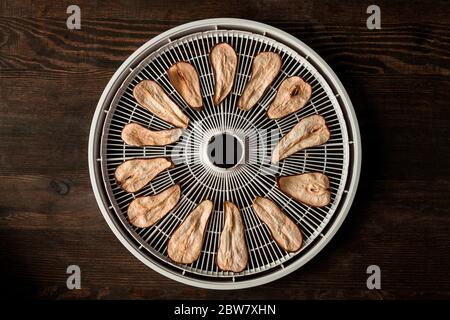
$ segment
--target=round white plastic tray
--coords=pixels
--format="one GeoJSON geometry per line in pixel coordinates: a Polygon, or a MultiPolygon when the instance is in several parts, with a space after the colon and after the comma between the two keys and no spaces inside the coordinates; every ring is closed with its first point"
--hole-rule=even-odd
{"type": "Polygon", "coordinates": [[[127,249],[141,261],[163,275],[186,284],[212,289],[232,289],[256,286],[275,280],[296,270],[317,254],[335,234],[348,213],[358,185],[361,161],[361,145],[358,125],[350,99],[338,78],[325,62],[303,42],[276,28],[249,20],[233,19],[208,19],[185,24],[167,31],[147,42],[127,59],[110,80],[100,99],[92,121],[89,143],[89,166],[92,185],[100,209],[110,228],[127,249]],[[169,124],[153,116],[137,104],[132,95],[133,86],[145,79],[152,79],[158,82],[171,97],[192,119],[175,158],[176,167],[160,175],[138,194],[129,194],[120,189],[114,181],[114,170],[124,160],[133,158],[164,156],[175,153],[173,146],[139,148],[126,146],[120,138],[120,131],[126,123],[137,122],[154,129],[170,128],[169,124]],[[331,132],[331,138],[325,145],[302,151],[275,166],[271,165],[267,157],[250,159],[249,163],[227,170],[212,166],[203,150],[212,136],[225,132],[235,135],[241,143],[249,147],[246,157],[270,151],[257,139],[271,131],[278,137],[287,133],[301,118],[312,114],[320,114],[325,118],[331,132]],[[196,204],[206,198],[214,200],[215,210],[208,224],[204,247],[200,258],[191,265],[178,265],[167,257],[167,241],[173,231],[196,204]],[[218,242],[223,223],[222,204],[224,200],[231,200],[239,206],[244,219],[250,258],[248,268],[241,273],[221,272],[215,263],[218,242]],[[253,214],[250,204],[256,194],[274,199],[300,227],[305,237],[305,245],[298,253],[289,253],[279,248],[270,236],[267,227],[253,214]],[[275,183],[275,176],[303,173],[312,171],[324,172],[331,179],[332,203],[325,208],[313,208],[297,203],[279,191],[275,183]],[[161,221],[151,228],[141,229],[132,226],[127,219],[127,207],[134,197],[160,192],[174,183],[181,183],[183,192],[179,205],[161,221]],[[238,110],[236,103],[249,76],[253,57],[260,51],[273,51],[279,53],[283,61],[281,73],[257,105],[249,112],[238,110]],[[211,47],[219,42],[228,42],[238,53],[239,65],[233,91],[221,105],[215,107],[212,102],[213,78],[207,57],[211,47]],[[312,85],[313,95],[307,105],[295,114],[277,121],[269,120],[264,114],[281,81],[296,74],[312,85]],[[191,110],[170,85],[165,73],[170,65],[181,60],[188,61],[195,66],[200,76],[205,109],[200,112],[191,110]],[[246,143],[240,140],[241,135],[248,139],[246,143]]]}

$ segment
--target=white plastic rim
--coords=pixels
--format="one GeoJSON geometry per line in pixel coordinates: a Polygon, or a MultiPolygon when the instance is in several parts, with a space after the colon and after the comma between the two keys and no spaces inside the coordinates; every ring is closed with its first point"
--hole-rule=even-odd
{"type": "Polygon", "coordinates": [[[152,269],[169,278],[190,285],[204,288],[230,290],[258,286],[278,279],[298,269],[319,253],[335,234],[345,219],[353,201],[358,186],[361,164],[361,142],[358,124],[352,104],[345,89],[338,78],[326,62],[304,43],[296,38],[285,32],[265,24],[243,19],[220,18],[201,20],[185,24],[169,30],[155,37],[143,45],[130,56],[119,68],[108,83],[101,96],[94,114],[90,132],[88,150],[89,173],[95,197],[104,218],[115,235],[126,248],[137,258],[152,269]],[[236,282],[217,282],[213,280],[194,279],[186,277],[182,273],[176,272],[144,256],[130,237],[112,217],[108,207],[108,201],[104,191],[104,184],[99,163],[102,161],[99,150],[104,121],[110,104],[124,80],[143,59],[155,50],[175,38],[206,30],[216,30],[219,29],[242,30],[266,36],[295,50],[300,49],[313,62],[327,82],[337,92],[336,96],[340,99],[345,110],[347,131],[351,134],[351,142],[353,146],[353,151],[351,167],[347,180],[351,182],[346,190],[346,197],[340,205],[340,209],[327,227],[327,232],[317,239],[312,247],[293,262],[282,269],[275,272],[236,282]]]}

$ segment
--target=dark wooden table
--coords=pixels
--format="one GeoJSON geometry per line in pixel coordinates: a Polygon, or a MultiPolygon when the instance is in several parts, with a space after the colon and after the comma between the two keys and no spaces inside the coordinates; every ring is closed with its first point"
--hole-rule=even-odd
{"type": "Polygon", "coordinates": [[[263,0],[241,1],[111,1],[103,4],[96,1],[2,1],[0,6],[0,264],[2,279],[1,295],[51,299],[82,298],[94,299],[111,298],[223,298],[362,299],[450,298],[450,6],[445,1],[433,1],[432,5],[415,1],[376,1],[381,10],[381,30],[368,30],[366,25],[368,1],[275,1],[263,0]],[[252,19],[275,26],[296,36],[317,51],[330,65],[341,79],[353,102],[360,123],[363,145],[363,160],[360,186],[353,206],[346,221],[332,242],[305,267],[282,279],[255,289],[223,292],[193,288],[168,279],[149,269],[136,259],[119,243],[102,218],[91,189],[87,161],[87,146],[90,123],[100,94],[115,71],[130,54],[149,39],[170,28],[189,21],[211,17],[236,17],[252,19]],[[66,288],[66,267],[72,264],[80,265],[82,273],[82,289],[70,291],[66,288]],[[366,267],[376,263],[381,269],[381,290],[367,290],[366,267]],[[68,30],[66,9],[72,3],[81,7],[81,30],[68,30]]]}

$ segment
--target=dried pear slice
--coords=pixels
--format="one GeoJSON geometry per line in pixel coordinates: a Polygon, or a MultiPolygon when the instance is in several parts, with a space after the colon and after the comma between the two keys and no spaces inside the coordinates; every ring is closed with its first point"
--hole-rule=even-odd
{"type": "Polygon", "coordinates": [[[171,144],[177,141],[183,133],[183,129],[178,128],[163,130],[156,131],[148,129],[141,125],[136,123],[130,123],[125,125],[122,131],[121,135],[122,139],[127,145],[140,147],[145,146],[163,146],[171,144]]]}
{"type": "Polygon", "coordinates": [[[293,252],[297,251],[301,248],[303,241],[303,236],[298,226],[284,213],[282,211],[275,202],[267,198],[258,196],[254,199],[252,207],[254,211],[261,220],[266,224],[270,231],[272,236],[281,248],[289,252],[293,252]]]}
{"type": "Polygon", "coordinates": [[[115,171],[115,178],[118,185],[124,190],[128,192],[137,192],[145,186],[160,173],[165,170],[175,166],[172,162],[166,158],[160,157],[161,158],[141,159],[137,159],[127,160],[117,167],[115,171]]]}
{"type": "Polygon", "coordinates": [[[169,68],[167,72],[169,80],[175,89],[186,102],[189,106],[198,111],[203,110],[203,104],[199,77],[197,72],[195,68],[191,64],[186,62],[181,61],[174,64],[169,68]]]}
{"type": "Polygon", "coordinates": [[[248,252],[245,239],[244,224],[239,210],[237,206],[231,202],[225,201],[224,204],[224,227],[221,234],[218,252],[217,255],[217,264],[220,269],[224,271],[241,272],[246,268],[248,261],[248,252]]]}
{"type": "Polygon", "coordinates": [[[316,172],[312,173],[307,173],[296,175],[280,177],[277,182],[280,190],[296,200],[313,207],[322,207],[328,205],[331,200],[330,186],[328,177],[321,173],[316,172]]]}
{"type": "Polygon", "coordinates": [[[175,103],[170,98],[164,91],[157,82],[150,80],[144,80],[137,84],[133,90],[133,94],[136,100],[139,104],[158,117],[172,124],[177,127],[186,128],[189,123],[189,119],[175,103]]]}
{"type": "Polygon", "coordinates": [[[181,187],[177,184],[172,186],[157,194],[152,196],[138,197],[132,201],[128,208],[128,216],[130,223],[139,228],[146,228],[153,225],[159,221],[176,206],[180,198],[181,192],[181,187]]]}
{"type": "Polygon", "coordinates": [[[231,91],[233,86],[236,72],[238,59],[235,51],[229,44],[225,43],[219,43],[212,48],[209,57],[213,72],[215,84],[215,88],[213,100],[214,104],[217,105],[221,103],[228,95],[231,91]]]}
{"type": "Polygon", "coordinates": [[[326,143],[330,137],[330,133],[326,125],[325,120],[321,115],[313,115],[303,119],[290,130],[278,143],[272,153],[272,157],[271,162],[274,164],[301,150],[326,143]]]}
{"type": "Polygon", "coordinates": [[[178,263],[189,264],[197,260],[200,255],[204,240],[206,226],[213,209],[213,202],[209,200],[204,200],[192,211],[172,235],[168,243],[168,256],[174,261],[178,263]]]}
{"type": "Polygon", "coordinates": [[[276,95],[267,112],[267,116],[271,119],[277,119],[282,118],[299,110],[304,107],[310,98],[312,90],[310,85],[297,76],[293,76],[284,80],[279,87],[276,95]]]}
{"type": "Polygon", "coordinates": [[[238,102],[238,107],[243,110],[250,110],[260,99],[281,70],[282,63],[281,58],[277,53],[271,52],[261,52],[253,59],[251,78],[247,83],[243,92],[238,102]]]}

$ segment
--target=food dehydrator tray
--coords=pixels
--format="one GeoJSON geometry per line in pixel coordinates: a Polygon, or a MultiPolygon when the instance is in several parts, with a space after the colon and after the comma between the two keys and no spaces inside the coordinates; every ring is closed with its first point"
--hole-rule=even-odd
{"type": "Polygon", "coordinates": [[[185,24],[167,31],[147,42],[127,59],[110,80],[100,99],[92,121],[89,143],[89,170],[95,196],[104,218],[116,236],[129,251],[149,267],[170,278],[194,286],[218,289],[232,289],[256,286],[275,280],[299,268],[317,254],[334,235],[347,215],[355,194],[359,179],[361,159],[361,144],[357,120],[350,100],[340,81],[327,64],[312,50],[302,42],[281,30],[253,21],[237,19],[208,19],[185,24]],[[191,122],[180,143],[162,147],[133,147],[125,145],[121,138],[121,130],[126,123],[135,122],[156,130],[170,128],[169,124],[155,117],[139,105],[133,97],[133,86],[145,79],[156,80],[190,118],[191,122]],[[212,199],[216,206],[208,224],[202,253],[197,261],[189,265],[176,264],[167,257],[167,241],[173,231],[196,205],[204,199],[212,199]],[[240,209],[244,220],[249,259],[248,267],[241,273],[223,272],[218,269],[215,259],[223,223],[223,200],[232,200],[240,209]],[[281,136],[286,134],[302,117],[318,113],[324,117],[331,133],[330,139],[326,144],[301,151],[275,165],[270,164],[270,150],[281,136]],[[267,227],[260,221],[250,207],[255,195],[265,196],[274,200],[299,226],[303,233],[305,242],[300,252],[288,253],[281,249],[272,238],[267,227]],[[322,208],[308,207],[286,196],[276,186],[276,177],[312,171],[324,172],[330,179],[332,198],[330,205],[322,208]],[[250,75],[252,59],[260,51],[273,51],[279,53],[283,63],[281,72],[256,106],[250,111],[238,110],[236,103],[250,75]],[[180,202],[166,217],[150,228],[136,228],[127,221],[127,207],[136,196],[151,195],[162,191],[175,183],[181,183],[182,195],[180,202]],[[176,166],[161,174],[142,190],[134,194],[123,191],[115,182],[114,169],[126,159],[158,156],[171,156],[176,166]],[[312,86],[312,97],[305,107],[291,115],[279,120],[269,120],[264,114],[282,80],[293,75],[299,75],[312,86]],[[236,50],[239,63],[233,91],[218,107],[213,104],[214,81],[208,55],[211,48],[219,42],[227,42],[236,50]],[[193,64],[199,73],[205,109],[199,112],[189,108],[168,81],[166,71],[176,61],[187,61],[193,64]],[[213,137],[224,133],[235,136],[242,146],[243,163],[228,169],[213,166],[205,151],[213,137]]]}

